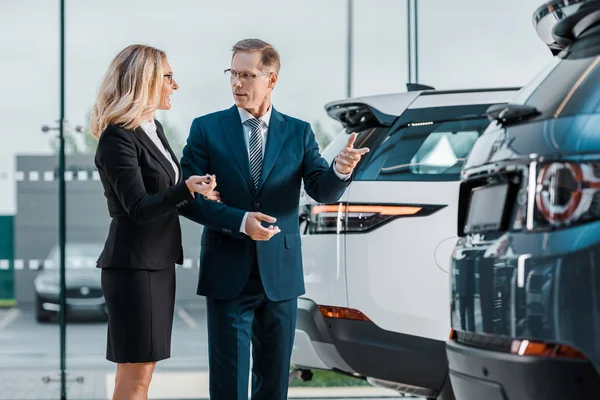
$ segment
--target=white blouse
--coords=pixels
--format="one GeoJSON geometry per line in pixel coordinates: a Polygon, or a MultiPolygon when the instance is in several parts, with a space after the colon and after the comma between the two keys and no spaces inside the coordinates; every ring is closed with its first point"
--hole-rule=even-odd
{"type": "Polygon", "coordinates": [[[179,171],[177,166],[171,155],[162,143],[157,133],[157,128],[155,123],[153,118],[153,120],[142,123],[141,127],[147,135],[166,158],[172,166],[175,173],[175,182],[177,183],[179,180],[179,171]]]}

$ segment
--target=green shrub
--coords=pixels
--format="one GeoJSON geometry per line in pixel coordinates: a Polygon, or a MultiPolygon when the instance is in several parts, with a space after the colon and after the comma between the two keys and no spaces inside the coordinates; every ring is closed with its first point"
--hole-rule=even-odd
{"type": "Polygon", "coordinates": [[[361,386],[371,386],[366,380],[345,375],[330,371],[313,370],[313,377],[311,381],[303,382],[299,379],[295,379],[290,386],[295,387],[338,387],[361,386]]]}

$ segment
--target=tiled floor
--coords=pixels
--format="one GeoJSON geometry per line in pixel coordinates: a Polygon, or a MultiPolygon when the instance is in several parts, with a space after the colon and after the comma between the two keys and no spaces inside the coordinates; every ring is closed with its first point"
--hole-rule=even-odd
{"type": "MultiPolygon", "coordinates": [[[[59,375],[53,371],[10,371],[0,370],[0,400],[55,400],[60,399],[60,390],[59,375]],[[46,376],[52,378],[50,382],[45,381],[46,376]]],[[[156,372],[149,393],[149,399],[208,399],[208,375],[204,372],[156,372]]],[[[105,400],[111,398],[113,388],[114,374],[102,371],[77,373],[68,376],[67,391],[67,399],[74,400],[105,400]],[[83,382],[77,382],[75,378],[83,378],[83,382]]],[[[401,398],[395,393],[388,390],[372,387],[336,388],[302,388],[294,387],[289,390],[289,399],[344,399],[401,398]]]]}
{"type": "MultiPolygon", "coordinates": [[[[59,366],[59,331],[57,323],[39,324],[35,320],[32,309],[0,309],[0,400],[37,400],[60,399],[59,366]]],[[[174,323],[172,358],[158,364],[149,393],[151,399],[208,399],[208,375],[207,342],[204,310],[178,306],[174,323]]],[[[67,400],[103,400],[111,398],[114,382],[115,365],[105,360],[106,322],[70,323],[67,327],[67,357],[68,379],[67,400]]],[[[399,397],[395,392],[370,386],[351,388],[290,388],[289,398],[337,399],[350,398],[399,397]]]]}

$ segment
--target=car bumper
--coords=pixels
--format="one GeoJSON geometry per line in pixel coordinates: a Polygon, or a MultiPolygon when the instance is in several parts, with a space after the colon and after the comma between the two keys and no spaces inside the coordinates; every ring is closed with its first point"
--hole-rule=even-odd
{"type": "MultiPolygon", "coordinates": [[[[452,328],[460,332],[477,335],[481,338],[499,338],[535,341],[553,345],[565,345],[577,350],[592,362],[600,373],[600,347],[597,339],[600,335],[600,253],[600,221],[566,229],[542,233],[519,232],[504,233],[494,240],[480,241],[470,237],[462,238],[454,251],[452,273],[452,299],[451,314],[452,328]]],[[[499,350],[483,343],[474,347],[490,350],[499,350]]]]}
{"type": "MultiPolygon", "coordinates": [[[[107,310],[104,298],[89,298],[87,299],[65,298],[67,314],[70,316],[80,316],[97,315],[102,316],[107,315],[107,310]]],[[[58,314],[60,308],[60,300],[56,297],[38,295],[38,312],[48,315],[58,314]]]]}
{"type": "Polygon", "coordinates": [[[543,357],[521,356],[495,351],[476,348],[463,345],[454,341],[448,341],[447,346],[451,382],[457,399],[466,400],[541,400],[588,399],[597,398],[600,391],[600,377],[590,362],[585,360],[562,359],[543,357]]]}
{"type": "Polygon", "coordinates": [[[330,370],[335,370],[350,373],[354,372],[342,358],[336,349],[329,334],[324,318],[318,308],[317,304],[311,300],[306,298],[298,298],[298,310],[291,364],[296,368],[330,370]]]}
{"type": "Polygon", "coordinates": [[[356,373],[368,377],[372,384],[426,397],[435,397],[441,392],[447,380],[447,362],[444,342],[420,337],[402,334],[381,329],[372,322],[340,319],[326,318],[327,325],[332,340],[341,356],[356,373]]]}

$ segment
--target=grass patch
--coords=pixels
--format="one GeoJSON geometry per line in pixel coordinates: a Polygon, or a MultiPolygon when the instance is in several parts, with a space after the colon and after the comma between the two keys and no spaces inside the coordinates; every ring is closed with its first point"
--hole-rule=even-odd
{"type": "Polygon", "coordinates": [[[311,381],[303,382],[299,379],[295,379],[290,386],[293,387],[339,387],[362,386],[371,386],[366,380],[360,379],[330,371],[313,370],[313,377],[311,381]]]}
{"type": "Polygon", "coordinates": [[[12,307],[16,305],[16,300],[14,299],[0,299],[0,307],[12,307]]]}

